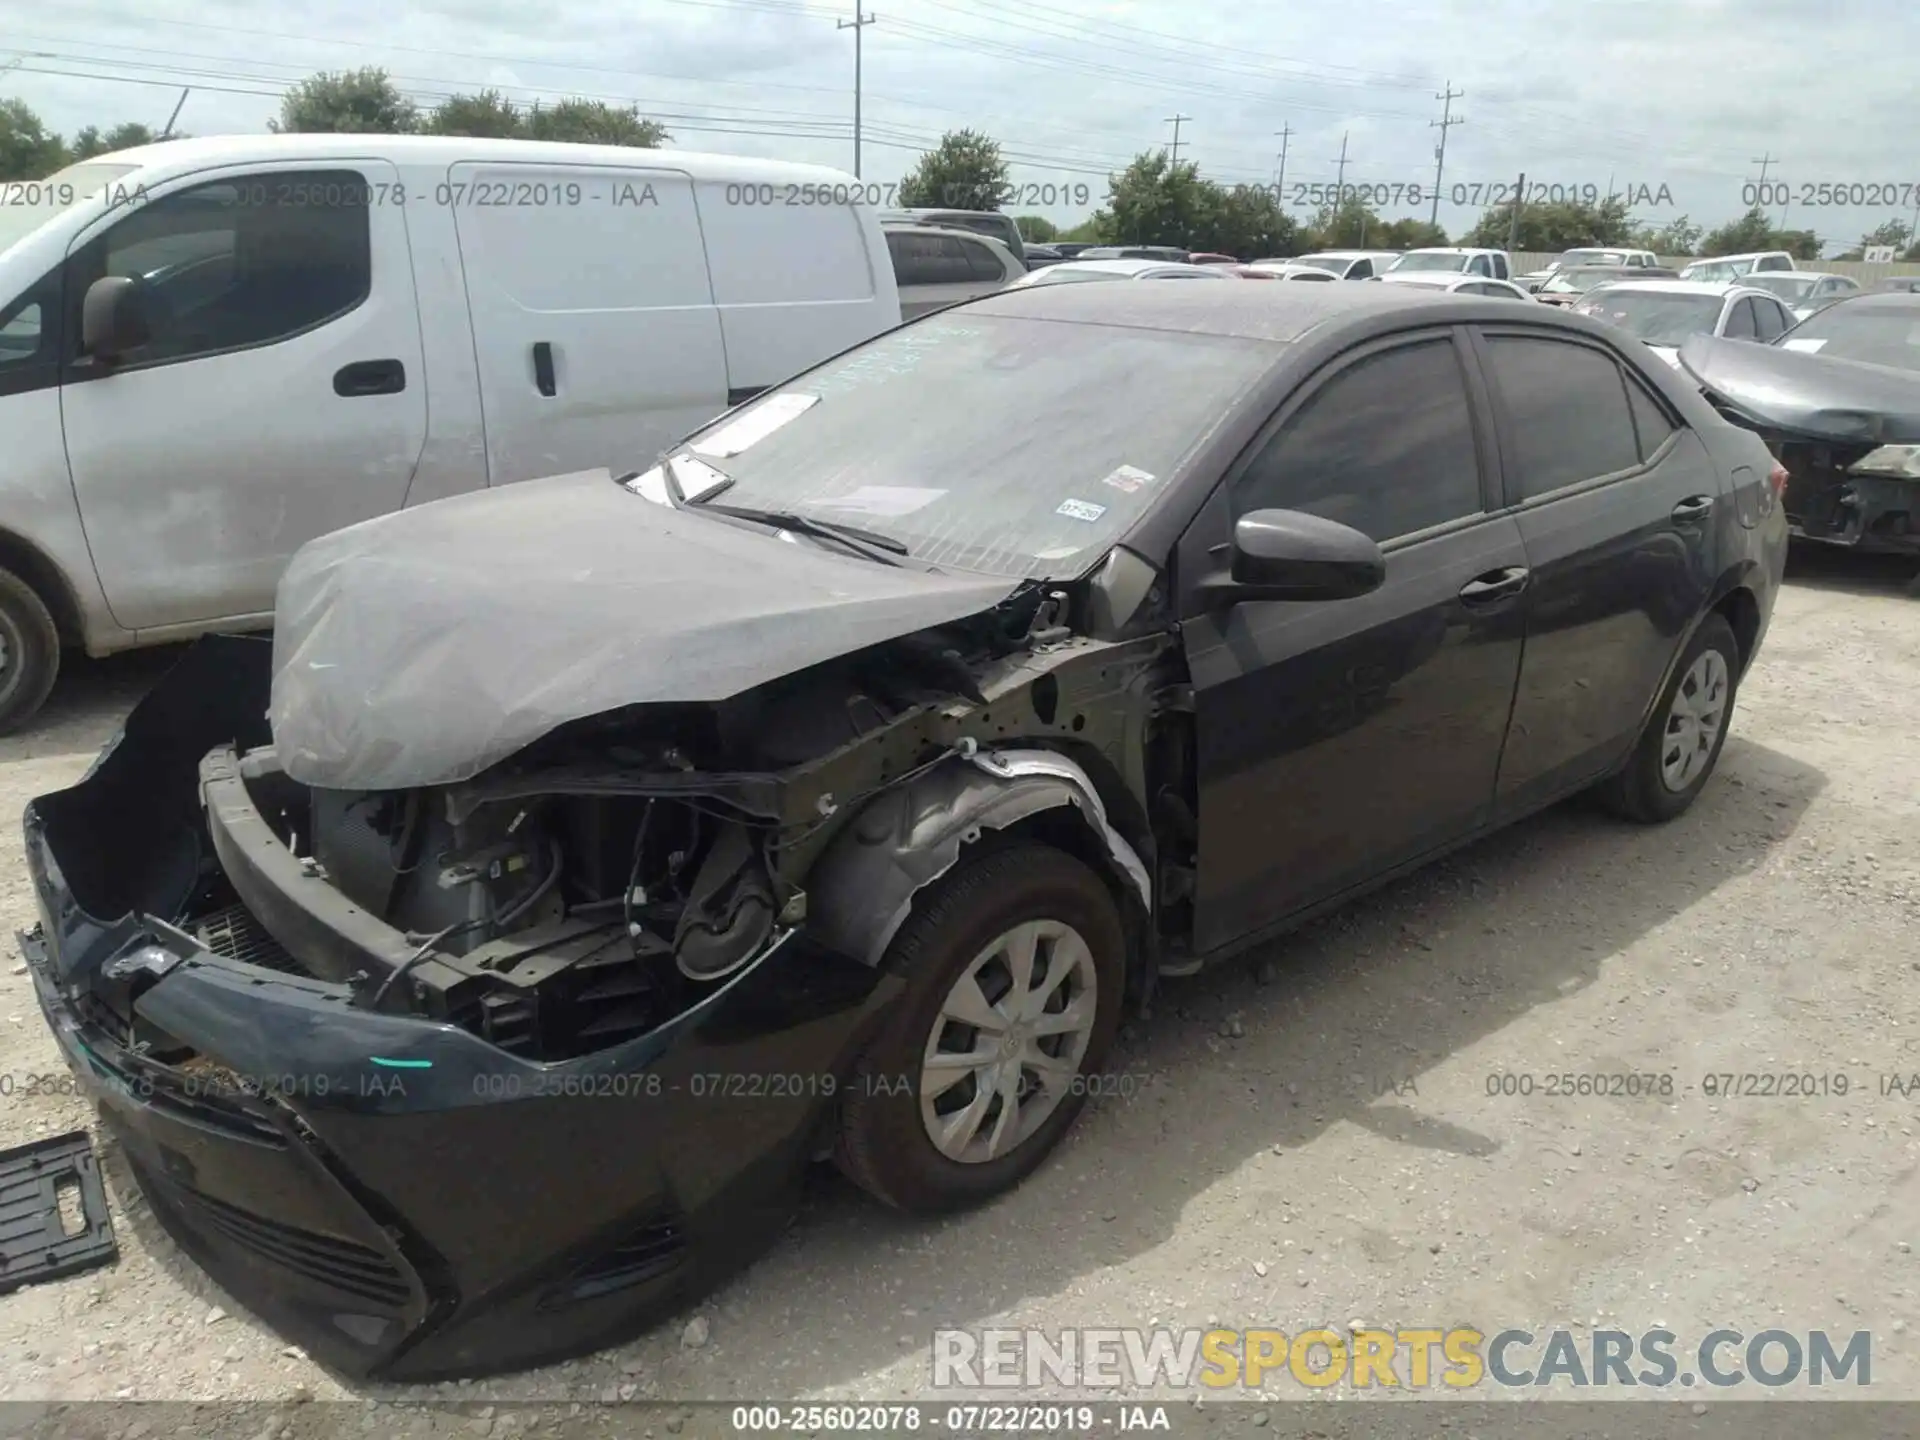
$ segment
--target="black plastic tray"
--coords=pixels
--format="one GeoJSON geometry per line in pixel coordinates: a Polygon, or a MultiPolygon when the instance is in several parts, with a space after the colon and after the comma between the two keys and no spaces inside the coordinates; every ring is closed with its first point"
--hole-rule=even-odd
{"type": "Polygon", "coordinates": [[[0,1152],[0,1295],[27,1285],[65,1276],[110,1263],[118,1256],[107,1199],[89,1133],[77,1131],[0,1152]],[[77,1182],[85,1226],[78,1234],[67,1235],[59,1210],[59,1191],[62,1180],[77,1182]]]}

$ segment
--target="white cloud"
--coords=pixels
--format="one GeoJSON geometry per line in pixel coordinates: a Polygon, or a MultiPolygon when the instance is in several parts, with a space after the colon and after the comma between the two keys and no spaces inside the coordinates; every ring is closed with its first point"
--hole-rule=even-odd
{"type": "MultiPolygon", "coordinates": [[[[1104,174],[1172,138],[1167,117],[1183,113],[1181,153],[1229,184],[1271,181],[1285,126],[1289,182],[1332,182],[1345,136],[1349,182],[1430,186],[1441,88],[1451,82],[1464,123],[1448,131],[1446,200],[1516,176],[1563,185],[1667,187],[1673,203],[1640,214],[1715,223],[1735,216],[1761,159],[1794,190],[1832,180],[1904,185],[1909,220],[1920,175],[1907,143],[1920,124],[1920,97],[1905,73],[1920,15],[1888,0],[1814,7],[1782,0],[1610,0],[1604,7],[1563,0],[1377,0],[1334,12],[1193,0],[1176,7],[1077,0],[889,0],[864,35],[864,175],[895,180],[943,130],[969,125],[992,134],[1016,158],[1014,180],[1045,193],[1104,192],[1104,174]]],[[[179,123],[191,133],[264,129],[280,88],[310,71],[380,64],[419,99],[493,85],[524,101],[574,92],[635,103],[664,119],[679,145],[851,166],[853,36],[834,27],[853,7],[811,0],[592,0],[545,14],[505,0],[432,0],[384,9],[339,0],[277,6],[73,0],[8,29],[10,52],[43,51],[0,79],[60,131],[132,120],[163,124],[182,86],[194,87],[179,123]]],[[[1896,210],[1793,205],[1786,219],[1846,242],[1896,210]]],[[[1457,230],[1474,218],[1474,206],[1442,203],[1442,221],[1457,230]]],[[[1031,207],[1068,220],[1088,207],[1056,203],[1031,207]]]]}

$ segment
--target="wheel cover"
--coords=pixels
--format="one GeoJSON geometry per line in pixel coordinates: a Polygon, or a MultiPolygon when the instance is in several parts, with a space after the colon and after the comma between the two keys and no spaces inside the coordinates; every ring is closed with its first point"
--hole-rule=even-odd
{"type": "Polygon", "coordinates": [[[1726,660],[1718,649],[1706,649],[1695,659],[1676,688],[1666,719],[1661,752],[1661,779],[1670,792],[1684,791],[1696,780],[1712,756],[1724,722],[1730,688],[1730,674],[1726,660]]]}
{"type": "Polygon", "coordinates": [[[977,1164],[1003,1157],[1032,1136],[1073,1089],[1093,1034],[1098,1002],[1098,980],[1090,946],[1073,927],[1054,920],[1036,920],[1012,927],[983,948],[955,981],[933,1023],[923,1054],[919,1096],[925,1131],[941,1154],[958,1163],[977,1164]]]}

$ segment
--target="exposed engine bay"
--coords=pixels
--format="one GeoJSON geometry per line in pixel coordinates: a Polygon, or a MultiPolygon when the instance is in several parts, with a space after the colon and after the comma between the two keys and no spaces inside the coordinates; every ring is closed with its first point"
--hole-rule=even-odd
{"type": "MultiPolygon", "coordinates": [[[[991,611],[817,665],[717,704],[646,705],[575,721],[467,782],[402,790],[347,791],[305,786],[289,776],[273,746],[217,751],[201,763],[201,791],[221,863],[207,866],[180,926],[212,952],[350,987],[357,1007],[443,1019],[527,1060],[560,1061],[631,1040],[692,1005],[808,919],[808,874],[846,820],[872,798],[1008,735],[1031,739],[1056,731],[1064,746],[1111,766],[1116,792],[1144,794],[1149,716],[1158,711],[1168,636],[1150,625],[1105,642],[1074,634],[1067,594],[1028,587],[991,611]],[[391,943],[353,948],[303,942],[303,917],[287,912],[288,894],[314,896],[316,886],[345,901],[391,943]],[[239,856],[282,852],[299,870],[290,886],[252,878],[239,856]]],[[[1098,582],[1078,600],[1111,625],[1115,597],[1098,582]]],[[[1146,846],[1143,806],[1126,827],[1146,846]]],[[[1184,733],[1168,732],[1161,747],[1184,748],[1184,733]]]]}

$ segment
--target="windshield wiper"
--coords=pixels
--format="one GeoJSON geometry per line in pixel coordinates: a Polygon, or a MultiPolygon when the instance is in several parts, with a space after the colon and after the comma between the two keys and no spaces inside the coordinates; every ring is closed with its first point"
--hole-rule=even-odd
{"type": "Polygon", "coordinates": [[[831,541],[866,558],[890,565],[900,564],[894,557],[908,555],[910,550],[908,545],[892,537],[850,526],[819,520],[790,511],[710,503],[704,496],[689,507],[770,525],[794,533],[831,541]]]}

